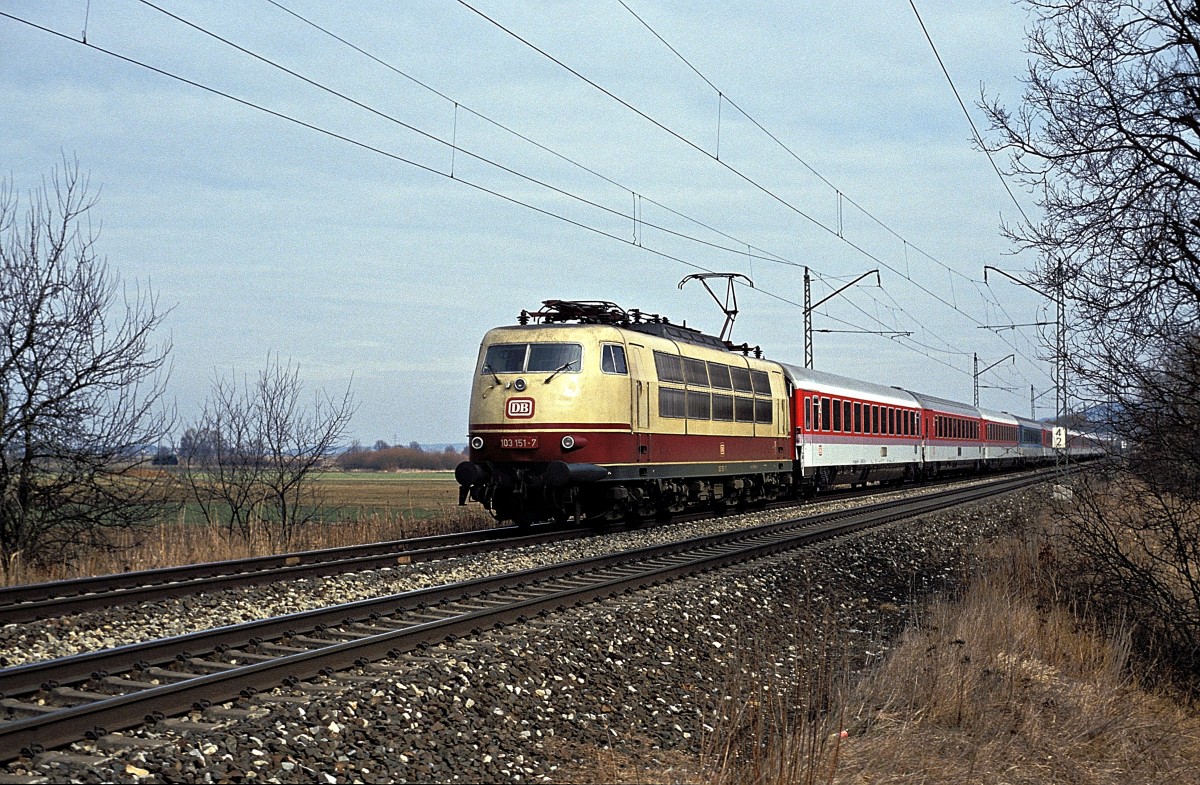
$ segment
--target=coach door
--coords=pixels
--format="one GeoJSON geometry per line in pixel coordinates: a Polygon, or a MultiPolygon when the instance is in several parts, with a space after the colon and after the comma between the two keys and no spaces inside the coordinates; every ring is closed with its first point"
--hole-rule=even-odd
{"type": "Polygon", "coordinates": [[[629,343],[629,354],[631,365],[631,424],[636,437],[638,461],[647,461],[649,457],[650,402],[652,397],[651,384],[645,372],[647,365],[644,345],[629,343]]]}

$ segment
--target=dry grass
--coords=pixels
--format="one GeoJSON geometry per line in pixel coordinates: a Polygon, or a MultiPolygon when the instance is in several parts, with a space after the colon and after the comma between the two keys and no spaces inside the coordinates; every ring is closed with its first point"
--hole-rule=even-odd
{"type": "Polygon", "coordinates": [[[162,520],[146,529],[114,531],[108,536],[112,551],[95,550],[73,561],[35,569],[14,563],[10,583],[27,583],[124,572],[183,564],[242,558],[281,552],[336,547],[490,527],[496,523],[476,504],[457,507],[458,487],[451,472],[391,472],[387,473],[329,473],[318,476],[319,489],[331,514],[328,520],[303,527],[285,549],[274,542],[265,528],[254,532],[250,540],[228,536],[221,527],[207,524],[193,507],[178,507],[162,520]]]}
{"type": "MultiPolygon", "coordinates": [[[[756,724],[753,736],[762,741],[756,759],[730,766],[730,758],[705,761],[714,781],[726,783],[1098,783],[1200,783],[1200,713],[1167,694],[1142,688],[1130,671],[1128,635],[1101,633],[1054,603],[1048,545],[1033,536],[1008,543],[990,558],[959,601],[934,603],[905,635],[884,663],[844,692],[831,690],[822,711],[781,716],[778,711],[758,711],[716,731],[727,749],[756,724]]],[[[813,707],[811,694],[792,697],[813,707]]]]}

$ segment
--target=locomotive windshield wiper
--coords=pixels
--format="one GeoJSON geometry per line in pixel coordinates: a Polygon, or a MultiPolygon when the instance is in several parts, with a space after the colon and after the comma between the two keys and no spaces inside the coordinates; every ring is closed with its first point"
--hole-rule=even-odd
{"type": "Polygon", "coordinates": [[[495,381],[496,385],[502,385],[502,383],[498,376],[491,367],[489,363],[485,363],[482,367],[482,371],[488,373],[492,376],[495,381]]]}
{"type": "Polygon", "coordinates": [[[575,363],[574,359],[565,363],[559,367],[546,379],[544,383],[547,384],[556,376],[563,371],[568,369],[575,363]]]}

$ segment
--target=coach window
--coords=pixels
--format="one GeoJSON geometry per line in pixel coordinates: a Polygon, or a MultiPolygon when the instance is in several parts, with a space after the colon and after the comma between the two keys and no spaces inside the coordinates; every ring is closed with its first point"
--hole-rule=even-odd
{"type": "Polygon", "coordinates": [[[821,411],[822,427],[824,431],[832,431],[832,422],[831,399],[828,397],[821,397],[821,411]]]}
{"type": "Polygon", "coordinates": [[[627,368],[625,350],[623,346],[612,344],[602,344],[602,372],[612,374],[628,375],[627,368]]]}
{"type": "Polygon", "coordinates": [[[660,415],[665,418],[684,418],[686,414],[685,394],[683,390],[674,388],[660,387],[659,393],[660,415]]]}
{"type": "Polygon", "coordinates": [[[732,390],[732,385],[729,366],[718,363],[708,362],[707,368],[710,379],[711,387],[724,390],[732,390]]]}
{"type": "Polygon", "coordinates": [[[804,399],[803,407],[804,411],[804,430],[809,433],[812,429],[812,415],[810,407],[811,405],[810,398],[806,396],[804,399]]]}
{"type": "Polygon", "coordinates": [[[820,411],[819,398],[815,395],[812,399],[812,409],[813,431],[818,431],[822,430],[822,426],[820,416],[820,411]]]}
{"type": "Polygon", "coordinates": [[[843,401],[843,415],[844,431],[850,433],[853,431],[852,406],[850,401],[843,401]]]}
{"type": "Polygon", "coordinates": [[[832,410],[833,432],[842,432],[842,404],[841,399],[833,398],[832,403],[833,408],[832,410]]]}
{"type": "Polygon", "coordinates": [[[706,420],[711,419],[711,400],[709,392],[704,392],[689,390],[687,393],[687,417],[691,419],[706,420]]]}
{"type": "Polygon", "coordinates": [[[654,355],[657,374],[660,381],[679,383],[684,383],[684,378],[682,364],[679,356],[656,351],[655,350],[654,355]]]}
{"type": "Polygon", "coordinates": [[[892,436],[895,432],[895,411],[893,407],[887,407],[887,416],[885,426],[886,433],[892,436]]]}
{"type": "Polygon", "coordinates": [[[853,405],[853,419],[854,427],[853,429],[855,433],[862,433],[862,406],[861,402],[855,402],[853,405]]]}
{"type": "Polygon", "coordinates": [[[703,360],[699,360],[691,358],[684,358],[682,359],[686,379],[688,386],[709,387],[709,380],[706,364],[703,360]]]}
{"type": "Polygon", "coordinates": [[[876,434],[879,432],[879,409],[878,405],[871,405],[871,412],[869,433],[876,434]]]}
{"type": "Polygon", "coordinates": [[[734,398],[735,410],[735,419],[739,422],[754,422],[754,399],[739,396],[734,398]]]}
{"type": "MultiPolygon", "coordinates": [[[[712,419],[715,421],[734,421],[734,410],[733,397],[726,395],[713,393],[712,398],[712,419]]],[[[809,425],[806,421],[806,431],[809,425]]]]}
{"type": "Polygon", "coordinates": [[[749,393],[753,392],[750,372],[747,368],[731,367],[731,376],[734,390],[738,392],[749,393]]]}

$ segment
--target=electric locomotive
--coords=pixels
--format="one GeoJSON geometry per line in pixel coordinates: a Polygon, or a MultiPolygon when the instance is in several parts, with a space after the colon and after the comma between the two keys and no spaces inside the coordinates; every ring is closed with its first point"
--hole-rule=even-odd
{"type": "Polygon", "coordinates": [[[550,300],[537,313],[522,312],[517,325],[494,328],[482,340],[471,393],[468,459],[456,468],[461,504],[469,497],[491,510],[498,520],[523,524],[544,519],[601,521],[669,515],[695,504],[743,505],[791,494],[794,451],[790,430],[790,385],[780,365],[764,360],[747,346],[737,351],[726,342],[658,316],[625,311],[611,302],[571,302],[550,300]]]}

